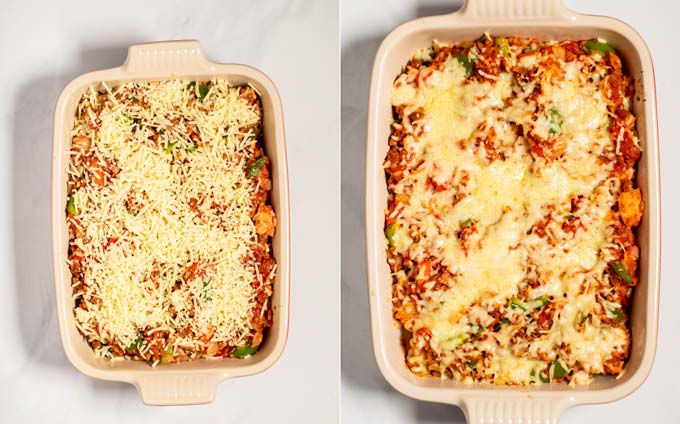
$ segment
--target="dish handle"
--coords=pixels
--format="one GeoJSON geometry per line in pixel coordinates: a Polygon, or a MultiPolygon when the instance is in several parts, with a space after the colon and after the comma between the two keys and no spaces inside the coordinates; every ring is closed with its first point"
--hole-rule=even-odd
{"type": "Polygon", "coordinates": [[[534,398],[512,399],[504,399],[496,397],[478,397],[466,399],[463,404],[463,409],[466,415],[468,424],[501,424],[505,423],[522,424],[558,424],[561,410],[557,399],[538,399],[534,398]]]}
{"type": "Polygon", "coordinates": [[[182,40],[178,41],[156,42],[129,46],[128,55],[126,60],[122,67],[124,71],[135,73],[164,72],[188,72],[204,70],[212,64],[204,56],[200,47],[200,43],[196,40],[182,40]]]}
{"type": "Polygon", "coordinates": [[[571,13],[565,6],[562,0],[465,0],[464,4],[459,13],[469,19],[479,18],[483,19],[496,18],[505,20],[510,19],[564,18],[567,18],[571,13]]]}
{"type": "Polygon", "coordinates": [[[221,380],[218,376],[205,374],[185,375],[170,374],[168,375],[154,375],[142,377],[133,382],[137,389],[144,403],[148,405],[185,405],[211,403],[214,399],[217,387],[221,380]]]}

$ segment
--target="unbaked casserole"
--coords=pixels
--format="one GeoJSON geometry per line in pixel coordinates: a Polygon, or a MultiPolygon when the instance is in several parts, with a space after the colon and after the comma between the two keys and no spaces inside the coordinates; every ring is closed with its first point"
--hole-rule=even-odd
{"type": "Polygon", "coordinates": [[[170,80],[90,86],[78,104],[72,132],[66,210],[70,233],[68,263],[73,277],[76,325],[101,358],[145,360],[153,365],[204,358],[245,357],[256,352],[273,320],[269,302],[276,265],[271,255],[271,240],[276,230],[276,216],[268,198],[272,185],[268,159],[262,147],[262,109],[259,97],[251,86],[233,86],[225,79],[204,81],[170,80]]]}
{"type": "Polygon", "coordinates": [[[281,356],[287,339],[289,318],[289,213],[288,180],[282,104],[274,83],[263,73],[246,65],[216,63],[205,59],[197,41],[170,41],[131,46],[123,66],[80,75],[64,88],[55,109],[52,173],[52,216],[53,264],[59,326],[65,353],[76,369],[94,378],[134,383],[146,404],[163,405],[206,403],[212,401],[219,383],[230,378],[255,374],[267,369],[281,356]]]}

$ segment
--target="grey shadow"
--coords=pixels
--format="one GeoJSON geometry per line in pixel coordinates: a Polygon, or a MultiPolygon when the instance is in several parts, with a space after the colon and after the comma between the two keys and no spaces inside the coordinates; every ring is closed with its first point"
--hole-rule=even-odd
{"type": "MultiPolygon", "coordinates": [[[[57,321],[55,292],[52,273],[51,224],[51,162],[53,119],[56,102],[63,88],[75,77],[85,72],[119,66],[126,58],[128,45],[136,44],[132,42],[119,46],[90,46],[82,48],[78,60],[72,68],[47,72],[32,79],[22,86],[13,100],[13,124],[11,148],[12,162],[11,176],[12,180],[12,232],[17,311],[22,341],[31,361],[43,366],[69,368],[69,363],[62,348],[57,321]]],[[[95,391],[119,391],[124,387],[130,391],[135,391],[130,385],[121,383],[103,383],[92,379],[92,385],[95,391]]]]}
{"type": "Polygon", "coordinates": [[[366,282],[365,229],[364,194],[366,118],[368,94],[373,59],[383,37],[376,37],[370,39],[360,40],[343,49],[341,59],[341,165],[342,169],[341,182],[341,303],[342,307],[341,328],[342,350],[341,354],[342,374],[356,384],[369,389],[383,391],[391,389],[378,370],[373,355],[369,321],[368,302],[368,292],[366,282]]]}
{"type": "Polygon", "coordinates": [[[460,9],[463,5],[463,0],[420,0],[416,9],[416,17],[422,17],[452,13],[460,9]]]}
{"type": "MultiPolygon", "coordinates": [[[[455,406],[418,401],[399,394],[386,382],[376,365],[372,349],[366,275],[365,222],[365,162],[367,111],[369,87],[374,57],[386,33],[359,40],[341,49],[341,165],[342,169],[341,184],[341,282],[342,286],[341,297],[342,312],[341,321],[341,369],[342,379],[367,390],[383,392],[394,398],[394,402],[410,403],[415,418],[418,422],[441,423],[466,423],[465,417],[461,409],[455,406]]],[[[453,4],[449,1],[424,1],[420,3],[413,18],[449,13],[459,9],[463,2],[453,4]]]]}

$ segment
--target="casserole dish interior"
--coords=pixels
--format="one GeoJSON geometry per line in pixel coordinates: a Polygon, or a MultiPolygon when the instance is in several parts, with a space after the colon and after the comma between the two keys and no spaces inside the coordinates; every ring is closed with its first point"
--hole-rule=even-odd
{"type": "Polygon", "coordinates": [[[89,73],[76,78],[63,90],[56,107],[54,132],[52,182],[52,218],[54,270],[60,330],[65,351],[69,359],[79,371],[96,378],[134,383],[146,404],[181,404],[206,403],[213,400],[217,384],[227,378],[258,373],[272,365],[281,354],[285,345],[288,331],[289,283],[289,212],[287,169],[282,109],[278,92],[270,79],[258,70],[244,65],[227,65],[210,62],[202,54],[197,41],[179,41],[146,44],[130,47],[127,60],[121,67],[89,73]],[[232,85],[250,85],[259,93],[262,102],[265,151],[271,160],[272,172],[271,203],[277,213],[279,224],[273,242],[273,256],[277,259],[278,267],[273,283],[274,290],[271,300],[273,312],[273,326],[266,331],[261,349],[246,359],[202,360],[164,365],[154,368],[141,361],[119,360],[114,361],[98,358],[75,326],[70,271],[66,262],[69,236],[65,218],[67,169],[69,159],[70,133],[75,117],[76,108],[80,98],[90,85],[105,81],[110,87],[122,81],[141,81],[175,79],[206,80],[214,77],[227,79],[232,85]]]}
{"type": "Polygon", "coordinates": [[[458,13],[419,19],[400,26],[387,36],[377,53],[374,65],[370,95],[367,140],[367,186],[366,197],[368,266],[373,345],[378,365],[387,380],[402,393],[419,399],[461,405],[472,422],[508,422],[513,419],[528,422],[535,420],[556,422],[562,409],[576,404],[607,402],[626,396],[638,387],[650,372],[656,348],[659,284],[660,234],[658,151],[655,90],[652,63],[646,46],[638,34],[625,24],[614,19],[576,14],[566,9],[559,0],[541,1],[469,0],[458,13]],[[496,36],[534,37],[545,40],[604,38],[617,49],[627,73],[634,78],[636,93],[633,107],[643,154],[638,164],[637,183],[641,189],[646,207],[644,217],[637,231],[640,248],[640,284],[634,289],[630,323],[632,342],[631,353],[624,374],[619,378],[597,376],[590,385],[572,387],[562,384],[549,384],[528,388],[498,386],[490,384],[464,384],[451,381],[417,377],[404,364],[405,353],[400,341],[400,330],[392,315],[390,270],[386,258],[386,240],[383,234],[384,218],[383,212],[387,204],[387,189],[382,164],[387,153],[392,117],[390,98],[393,81],[416,50],[430,45],[434,39],[449,43],[475,39],[486,32],[496,36]]]}

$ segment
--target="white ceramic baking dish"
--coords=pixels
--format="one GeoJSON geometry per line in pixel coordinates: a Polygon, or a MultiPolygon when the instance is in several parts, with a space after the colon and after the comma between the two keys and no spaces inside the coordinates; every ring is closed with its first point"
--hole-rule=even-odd
{"type": "Polygon", "coordinates": [[[290,243],[288,174],[282,106],[278,92],[272,81],[262,72],[245,65],[212,63],[204,57],[197,41],[171,41],[130,46],[126,62],[120,67],[85,74],[75,79],[65,87],[57,102],[54,121],[52,165],[52,205],[53,263],[59,325],[64,349],[69,359],[78,370],[94,378],[132,383],[137,387],[144,403],[155,405],[210,403],[214,398],[217,384],[228,378],[255,374],[268,368],[280,357],[287,339],[289,320],[289,247],[290,243]],[[250,84],[260,94],[262,102],[265,151],[271,160],[273,185],[271,199],[278,221],[277,233],[273,240],[273,255],[278,264],[272,300],[273,326],[267,331],[261,350],[247,359],[204,360],[151,367],[143,361],[113,361],[98,359],[76,327],[74,318],[70,270],[65,261],[68,253],[68,234],[65,212],[68,154],[71,142],[69,133],[73,125],[77,103],[85,90],[91,85],[104,81],[112,85],[120,81],[183,79],[196,80],[207,80],[213,77],[225,78],[235,85],[250,84]]]}
{"type": "Polygon", "coordinates": [[[578,14],[567,9],[560,0],[468,0],[460,11],[446,15],[418,19],[401,25],[387,36],[380,47],[375,59],[370,92],[367,139],[366,211],[368,268],[372,331],[374,351],[379,368],[389,383],[402,393],[418,399],[460,405],[471,423],[556,423],[562,410],[574,405],[607,402],[622,398],[636,389],[649,374],[655,355],[657,335],[660,261],[660,198],[657,118],[654,73],[650,54],[643,40],[631,27],[616,19],[578,14]],[[382,166],[388,147],[391,119],[390,94],[393,81],[415,50],[430,45],[433,39],[451,42],[475,39],[486,32],[494,35],[536,37],[542,39],[579,39],[604,38],[617,49],[627,70],[635,79],[636,96],[633,107],[643,150],[643,154],[638,166],[637,182],[643,193],[646,211],[637,233],[641,250],[640,267],[640,282],[633,295],[631,316],[632,346],[625,373],[618,379],[610,377],[597,377],[589,386],[569,387],[564,384],[548,384],[532,388],[503,387],[486,384],[469,385],[414,376],[405,366],[405,354],[400,342],[400,331],[393,318],[391,302],[391,277],[385,254],[386,242],[383,232],[387,193],[385,175],[382,166]]]}

